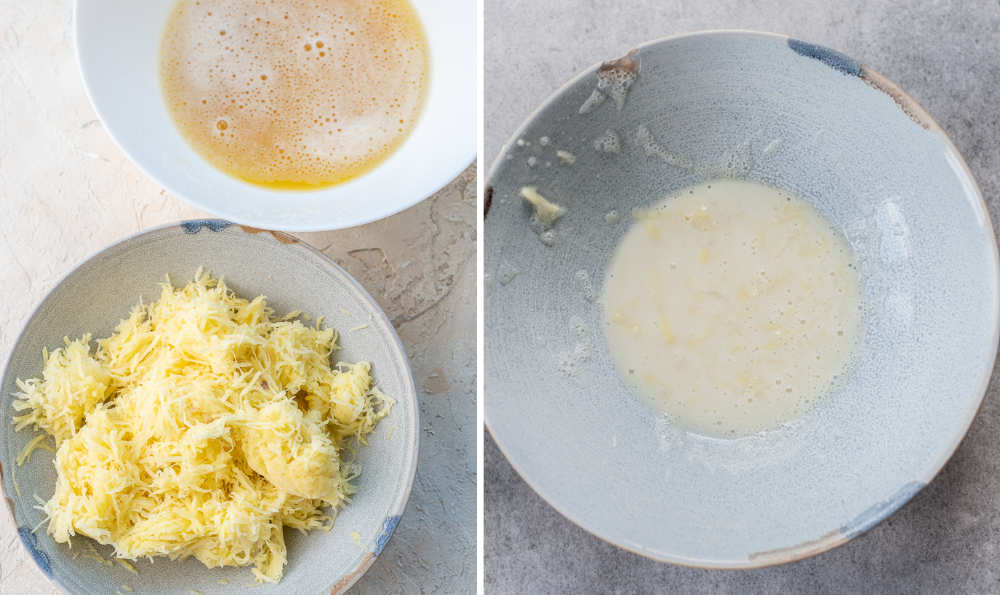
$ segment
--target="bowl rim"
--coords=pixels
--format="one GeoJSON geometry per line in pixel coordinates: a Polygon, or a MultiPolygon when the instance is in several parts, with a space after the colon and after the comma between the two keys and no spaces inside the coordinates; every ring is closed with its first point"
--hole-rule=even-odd
{"type": "MultiPolygon", "coordinates": [[[[322,591],[334,594],[344,593],[366,573],[394,533],[398,522],[404,514],[411,494],[418,462],[420,435],[419,402],[409,357],[394,325],[371,294],[347,271],[317,248],[296,236],[292,242],[277,236],[273,239],[283,247],[288,243],[302,247],[324,267],[343,280],[368,303],[373,317],[384,324],[389,333],[391,350],[397,353],[404,365],[403,375],[404,393],[393,397],[398,401],[409,399],[411,415],[404,422],[412,428],[410,444],[405,445],[403,482],[399,483],[386,517],[377,531],[381,545],[375,544],[376,552],[360,551],[351,569],[342,576],[333,578],[322,591]]],[[[29,326],[56,290],[88,263],[108,252],[150,235],[176,230],[180,233],[187,233],[187,225],[201,233],[203,226],[212,232],[224,231],[237,226],[243,233],[252,234],[268,231],[241,225],[222,219],[189,219],[166,223],[139,230],[109,244],[87,256],[64,274],[50,287],[25,319],[11,347],[0,373],[0,381],[7,376],[11,361],[29,326]]],[[[5,508],[14,527],[18,526],[13,507],[3,480],[3,467],[0,461],[0,495],[6,502],[5,508]]],[[[48,578],[62,588],[71,589],[74,585],[68,584],[53,573],[45,573],[48,578]]],[[[7,443],[11,428],[0,427],[0,443],[7,443]]],[[[286,238],[294,236],[279,231],[269,232],[286,238]]],[[[31,555],[34,565],[39,566],[37,558],[31,555]]],[[[0,395],[0,403],[7,401],[0,395]]],[[[0,451],[1,458],[5,451],[0,451]]]]}
{"type": "MultiPolygon", "coordinates": [[[[72,23],[74,55],[88,101],[104,129],[120,152],[147,178],[165,189],[169,194],[216,217],[240,224],[271,229],[277,227],[284,231],[299,232],[311,232],[344,229],[359,226],[386,218],[418,204],[438,192],[461,174],[470,164],[476,162],[477,148],[473,142],[471,154],[465,156],[461,163],[448,170],[449,174],[426,188],[411,194],[409,198],[381,209],[358,211],[356,215],[333,224],[328,223],[318,224],[302,223],[298,224],[276,223],[265,216],[242,217],[197,198],[188,196],[176,190],[175,186],[160,176],[155,174],[143,163],[136,159],[126,147],[122,139],[113,127],[109,126],[104,110],[94,98],[92,79],[82,57],[81,38],[78,15],[81,3],[89,0],[73,0],[72,23]]],[[[384,160],[361,175],[344,183],[375,173],[384,160]]],[[[424,117],[429,96],[424,99],[425,104],[421,109],[420,119],[424,117]]],[[[389,156],[398,152],[402,145],[391,152],[389,156]]],[[[404,142],[413,134],[411,130],[404,142]]],[[[275,195],[280,195],[282,191],[274,191],[275,195]]],[[[330,189],[325,187],[316,192],[330,189]]],[[[422,22],[425,32],[427,27],[422,22]]],[[[199,154],[199,159],[206,161],[199,154]]]]}
{"type": "MultiPolygon", "coordinates": [[[[876,90],[885,93],[898,103],[905,102],[911,118],[944,141],[946,151],[955,157],[967,182],[966,193],[971,192],[979,201],[973,203],[989,226],[993,259],[993,327],[992,352],[980,378],[977,401],[965,413],[961,431],[956,433],[950,445],[925,467],[919,488],[906,491],[878,510],[868,523],[859,530],[835,535],[836,531],[806,542],[777,549],[755,559],[749,557],[745,563],[717,562],[701,559],[696,560],[659,552],[641,551],[634,545],[606,537],[586,526],[582,520],[571,514],[542,491],[510,456],[488,421],[488,408],[484,408],[484,425],[503,456],[526,484],[546,503],[579,528],[611,545],[652,560],[693,568],[733,570],[762,568],[790,563],[815,556],[840,546],[869,531],[904,506],[936,477],[953,455],[965,437],[985,397],[996,361],[1000,342],[1000,294],[997,287],[1000,276],[1000,253],[996,231],[980,187],[966,161],[945,131],[920,104],[893,82],[865,64],[828,47],[806,42],[813,48],[846,58],[858,65],[870,79],[878,83],[876,90]]],[[[484,185],[486,196],[493,189],[493,181],[514,143],[535,120],[542,111],[556,102],[565,92],[596,71],[604,61],[599,61],[582,70],[558,87],[527,115],[522,122],[500,147],[489,168],[484,185]]],[[[702,37],[754,37],[785,41],[798,40],[786,34],[745,29],[709,29],[673,34],[633,45],[630,51],[641,51],[663,43],[702,37]]],[[[484,204],[483,220],[484,230],[489,208],[484,204]]],[[[485,360],[481,373],[485,374],[485,360]]]]}

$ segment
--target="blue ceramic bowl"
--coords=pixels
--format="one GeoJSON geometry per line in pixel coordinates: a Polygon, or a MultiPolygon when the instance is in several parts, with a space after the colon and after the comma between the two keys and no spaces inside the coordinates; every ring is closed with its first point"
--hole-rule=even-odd
{"type": "Polygon", "coordinates": [[[976,182],[948,137],[919,105],[870,67],[831,50],[773,34],[721,31],[673,37],[641,46],[630,56],[586,70],[549,99],[508,142],[489,175],[485,235],[485,360],[486,420],[501,449],[530,485],[566,517],[609,542],[659,560],[705,567],[744,568],[789,562],[840,545],[890,515],[935,476],[960,442],[978,408],[992,370],[998,340],[998,262],[995,235],[976,182]],[[712,439],[689,433],[642,405],[617,375],[602,336],[597,295],[613,250],[629,225],[631,211],[696,182],[719,177],[747,178],[787,189],[813,204],[849,241],[859,265],[863,306],[861,337],[846,371],[831,392],[799,419],[773,431],[737,440],[712,439]],[[527,184],[569,210],[543,238],[531,227],[529,210],[517,194],[527,184]],[[558,149],[576,157],[571,165],[559,160],[558,149]]]}
{"type": "Polygon", "coordinates": [[[233,225],[221,220],[204,220],[156,228],[121,241],[90,258],[60,282],[38,306],[16,342],[2,378],[2,404],[0,408],[0,460],[3,491],[22,540],[44,573],[69,592],[102,594],[131,589],[138,593],[339,593],[347,590],[371,565],[389,539],[405,507],[414,476],[418,445],[418,410],[409,363],[393,327],[369,294],[339,266],[311,247],[286,234],[233,225]],[[282,581],[275,585],[256,585],[249,568],[208,569],[195,559],[179,562],[164,560],[134,562],[138,575],[111,561],[112,547],[96,546],[97,556],[90,552],[94,541],[78,535],[72,539],[72,548],[54,542],[45,531],[40,511],[35,508],[34,493],[46,500],[53,492],[56,476],[51,454],[38,449],[24,466],[18,467],[14,461],[27,442],[37,434],[29,429],[14,432],[11,424],[14,381],[40,375],[42,349],[61,347],[64,336],[76,337],[91,331],[95,337],[107,336],[137,302],[158,300],[159,285],[167,274],[175,284],[186,283],[200,266],[223,279],[239,295],[249,298],[263,294],[279,314],[298,309],[314,317],[321,316],[340,333],[338,357],[344,361],[371,360],[376,381],[397,403],[357,455],[363,468],[352,503],[341,511],[331,532],[285,532],[289,558],[282,581]],[[366,324],[366,328],[351,333],[350,329],[366,324]],[[360,533],[360,545],[350,533],[360,533]]]}

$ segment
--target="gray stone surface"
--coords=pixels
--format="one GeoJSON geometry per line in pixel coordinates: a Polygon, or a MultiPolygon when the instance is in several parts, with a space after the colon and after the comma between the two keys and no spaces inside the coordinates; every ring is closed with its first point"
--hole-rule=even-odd
{"type": "MultiPolygon", "coordinates": [[[[486,132],[484,157],[489,165],[506,139],[540,102],[583,68],[620,55],[638,43],[681,32],[708,29],[739,28],[778,32],[835,48],[883,73],[920,102],[952,137],[980,184],[995,222],[1000,214],[1000,8],[998,2],[817,0],[794,3],[776,0],[698,2],[649,0],[486,0],[486,132]]],[[[485,585],[487,593],[571,592],[576,593],[726,592],[739,593],[1000,592],[1000,498],[1000,382],[996,368],[986,399],[965,440],[939,476],[898,513],[862,537],[826,554],[790,565],[751,571],[709,571],[661,564],[618,549],[576,527],[538,497],[514,471],[489,437],[485,446],[485,585]]]]}
{"type": "MultiPolygon", "coordinates": [[[[410,358],[419,394],[422,433],[418,468],[408,508],[390,543],[351,593],[469,593],[475,590],[475,489],[476,483],[475,332],[475,168],[474,164],[430,199],[388,219],[344,231],[298,234],[342,265],[364,285],[393,321],[410,358]]],[[[85,94],[73,49],[72,3],[58,0],[0,0],[0,225],[0,362],[5,362],[13,342],[35,305],[58,280],[91,254],[111,243],[144,228],[205,214],[166,193],[129,162],[101,126],[85,94]]],[[[8,512],[0,509],[0,594],[24,595],[58,593],[58,589],[37,569],[20,543],[8,512]]],[[[6,407],[9,397],[0,394],[0,402],[6,407]]]]}

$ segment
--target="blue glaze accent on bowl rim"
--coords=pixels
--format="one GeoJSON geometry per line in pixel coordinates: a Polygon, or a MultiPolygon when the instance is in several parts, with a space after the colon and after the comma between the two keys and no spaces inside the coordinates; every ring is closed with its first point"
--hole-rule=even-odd
{"type": "Polygon", "coordinates": [[[851,76],[860,76],[862,71],[861,65],[851,58],[837,51],[818,45],[792,38],[788,38],[787,43],[788,47],[798,54],[810,58],[817,60],[838,71],[851,76]]]}
{"type": "Polygon", "coordinates": [[[22,542],[38,566],[48,577],[52,578],[52,571],[50,562],[47,554],[39,549],[37,543],[37,539],[34,533],[26,527],[20,527],[16,530],[22,542]]]}
{"type": "Polygon", "coordinates": [[[400,520],[400,515],[392,515],[394,516],[387,517],[379,534],[376,539],[376,547],[374,553],[376,557],[380,555],[392,535],[400,520]]]}
{"type": "Polygon", "coordinates": [[[213,232],[218,232],[228,227],[233,224],[227,220],[219,219],[198,219],[194,220],[187,220],[179,223],[185,233],[192,234],[196,234],[204,227],[213,232]]]}
{"type": "Polygon", "coordinates": [[[819,554],[847,542],[870,529],[887,518],[905,504],[927,484],[920,481],[911,481],[906,483],[885,501],[879,502],[871,506],[842,527],[834,530],[816,539],[790,547],[783,547],[768,551],[751,554],[748,558],[748,562],[759,567],[786,563],[819,554]]]}
{"type": "Polygon", "coordinates": [[[867,531],[892,514],[908,501],[926,485],[923,481],[909,481],[887,500],[874,504],[840,529],[847,539],[851,539],[867,531]]]}

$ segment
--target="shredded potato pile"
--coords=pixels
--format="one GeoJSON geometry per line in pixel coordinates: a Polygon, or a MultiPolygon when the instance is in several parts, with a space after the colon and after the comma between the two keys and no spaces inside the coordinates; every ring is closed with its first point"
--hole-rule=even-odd
{"type": "Polygon", "coordinates": [[[48,532],[60,543],[79,533],[114,547],[119,558],[166,556],[178,560],[192,555],[209,567],[252,565],[257,581],[278,582],[286,561],[283,527],[305,530],[331,526],[337,509],[348,501],[359,467],[343,458],[352,437],[362,443],[394,403],[374,385],[368,363],[330,365],[337,338],[333,329],[304,326],[295,313],[276,319],[262,295],[249,301],[239,298],[221,282],[201,272],[182,290],[165,283],[158,302],[136,306],[110,337],[98,340],[92,353],[88,334],[44,356],[43,377],[18,382],[16,429],[32,425],[55,437],[56,493],[42,506],[49,519],[48,532]]]}

